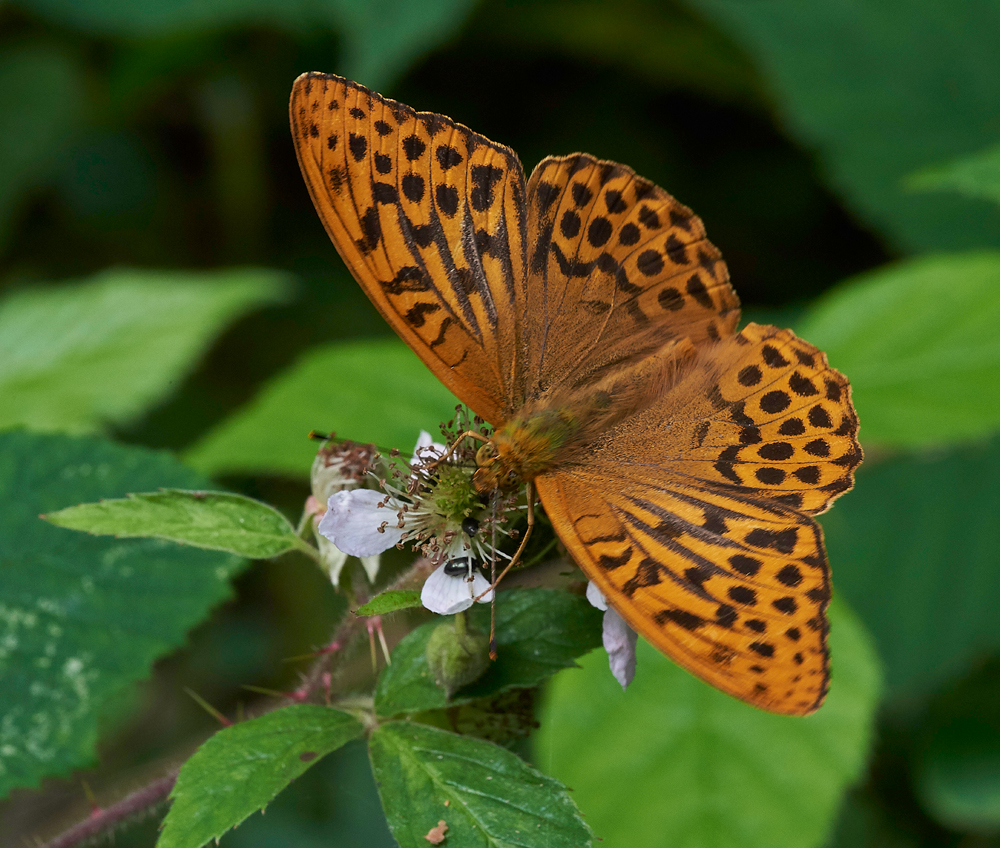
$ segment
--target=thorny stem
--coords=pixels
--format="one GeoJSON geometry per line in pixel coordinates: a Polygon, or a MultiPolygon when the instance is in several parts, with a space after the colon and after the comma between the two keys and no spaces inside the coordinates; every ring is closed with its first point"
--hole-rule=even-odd
{"type": "MultiPolygon", "coordinates": [[[[39,848],[70,848],[94,841],[110,833],[124,822],[146,814],[165,801],[177,780],[179,769],[173,769],[167,773],[108,807],[94,811],[85,819],[43,844],[39,843],[39,848]]],[[[333,664],[341,661],[347,651],[322,651],[303,679],[302,685],[292,693],[246,718],[256,717],[292,704],[311,701],[319,694],[325,695],[333,664]]],[[[362,631],[367,631],[365,618],[349,615],[335,628],[327,644],[345,646],[362,631]]],[[[421,557],[395,581],[382,591],[397,590],[426,578],[434,569],[434,564],[427,558],[421,557]]]]}
{"type": "Polygon", "coordinates": [[[107,808],[96,810],[86,819],[73,826],[46,844],[44,848],[69,848],[94,839],[110,831],[122,822],[147,812],[165,801],[176,781],[179,769],[175,769],[142,788],[128,795],[116,803],[107,808]]]}
{"type": "MultiPolygon", "coordinates": [[[[404,588],[410,584],[421,582],[434,570],[435,566],[428,558],[421,557],[391,584],[381,591],[392,591],[404,588]]],[[[306,675],[299,690],[312,694],[321,688],[323,674],[329,670],[332,654],[325,654],[320,656],[306,675]]],[[[331,641],[344,644],[364,627],[367,633],[364,617],[347,617],[334,632],[331,641]]]]}

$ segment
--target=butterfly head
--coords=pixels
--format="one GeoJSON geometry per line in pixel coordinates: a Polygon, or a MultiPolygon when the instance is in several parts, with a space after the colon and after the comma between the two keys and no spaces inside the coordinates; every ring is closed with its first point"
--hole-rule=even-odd
{"type": "Polygon", "coordinates": [[[485,494],[499,490],[506,492],[512,491],[520,485],[521,477],[506,455],[493,440],[482,445],[477,452],[476,457],[477,468],[473,475],[473,486],[478,493],[485,494]]]}
{"type": "Polygon", "coordinates": [[[553,466],[576,428],[576,420],[570,410],[556,408],[526,411],[518,418],[495,431],[491,439],[480,447],[476,455],[477,468],[473,476],[473,484],[477,492],[483,494],[495,491],[510,492],[553,466]]]}

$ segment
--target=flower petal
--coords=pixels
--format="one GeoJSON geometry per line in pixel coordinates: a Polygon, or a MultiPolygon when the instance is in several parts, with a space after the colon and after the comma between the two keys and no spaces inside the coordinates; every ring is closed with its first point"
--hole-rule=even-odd
{"type": "Polygon", "coordinates": [[[603,594],[593,581],[589,581],[587,586],[586,597],[589,603],[593,606],[602,611],[608,611],[608,604],[603,594]]]}
{"type": "Polygon", "coordinates": [[[472,588],[475,598],[485,592],[482,597],[477,601],[480,603],[491,603],[494,597],[494,591],[490,589],[490,583],[478,570],[474,572],[472,588]]]}
{"type": "Polygon", "coordinates": [[[373,556],[395,545],[401,540],[405,530],[399,527],[392,501],[384,508],[378,505],[387,499],[385,494],[369,489],[336,492],[329,498],[326,511],[319,524],[319,532],[347,554],[360,557],[373,556]]]}
{"type": "Polygon", "coordinates": [[[609,664],[613,675],[624,689],[631,683],[635,675],[637,634],[613,608],[607,608],[603,620],[603,644],[609,656],[609,664]]]}
{"type": "Polygon", "coordinates": [[[472,606],[474,597],[480,592],[488,588],[490,584],[480,577],[484,584],[477,590],[476,580],[469,581],[466,575],[449,575],[445,573],[447,562],[437,568],[426,580],[421,592],[421,601],[424,607],[438,614],[448,615],[463,611],[472,606]]]}

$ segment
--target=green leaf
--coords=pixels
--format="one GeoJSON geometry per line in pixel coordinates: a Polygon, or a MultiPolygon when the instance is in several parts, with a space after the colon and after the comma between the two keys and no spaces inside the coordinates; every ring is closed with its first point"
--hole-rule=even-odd
{"type": "Polygon", "coordinates": [[[380,615],[395,611],[421,606],[420,592],[413,590],[393,590],[383,592],[356,610],[355,614],[359,616],[371,616],[380,615]]]}
{"type": "Polygon", "coordinates": [[[986,445],[975,445],[945,456],[904,456],[860,468],[856,488],[822,519],[836,589],[850,602],[872,632],[883,660],[889,692],[896,697],[923,695],[944,681],[965,672],[980,656],[1000,648],[1000,537],[1000,486],[1000,439],[986,445]]]}
{"type": "Polygon", "coordinates": [[[687,0],[689,5],[707,15],[751,55],[769,87],[779,114],[805,147],[817,153],[831,182],[864,221],[876,228],[900,248],[912,252],[964,249],[1000,245],[1000,209],[962,196],[913,194],[904,184],[907,174],[997,143],[998,130],[992,106],[1000,101],[1000,68],[995,45],[1000,42],[1000,8],[989,2],[964,3],[959,16],[953,4],[930,0],[811,0],[687,0]]]}
{"type": "Polygon", "coordinates": [[[85,4],[67,0],[17,0],[16,4],[52,21],[92,32],[126,37],[186,34],[250,25],[283,27],[296,33],[336,28],[342,32],[344,52],[339,64],[352,76],[370,86],[385,85],[396,78],[419,57],[453,36],[475,4],[475,0],[423,0],[419,4],[400,0],[147,0],[141,4],[122,0],[89,0],[85,4]]]}
{"type": "Polygon", "coordinates": [[[81,70],[66,52],[50,44],[18,44],[7,42],[0,58],[0,119],[5,127],[0,136],[0,252],[6,247],[17,210],[26,193],[45,180],[59,162],[59,156],[80,125],[85,97],[81,70]]]}
{"type": "Polygon", "coordinates": [[[363,733],[364,729],[358,720],[344,712],[315,705],[292,705],[221,730],[204,743],[183,766],[171,795],[172,806],[164,821],[162,834],[157,842],[158,848],[199,848],[237,825],[258,809],[262,810],[281,790],[322,758],[363,733]]]}
{"type": "Polygon", "coordinates": [[[274,0],[154,0],[138,4],[124,0],[92,0],[86,3],[75,3],[70,0],[17,0],[16,4],[58,24],[72,26],[90,32],[121,37],[151,36],[182,32],[191,33],[233,26],[251,21],[283,23],[291,25],[315,22],[315,16],[306,14],[307,4],[291,0],[281,3],[274,0]]]}
{"type": "Polygon", "coordinates": [[[0,429],[22,425],[37,429],[78,432],[97,429],[103,422],[124,423],[164,398],[192,367],[219,331],[239,316],[264,303],[279,299],[287,290],[287,276],[280,272],[247,269],[222,272],[159,272],[124,270],[107,271],[83,283],[20,291],[0,303],[0,416],[0,429]]]}
{"type": "MultiPolygon", "coordinates": [[[[430,710],[463,703],[509,689],[535,686],[559,670],[575,666],[575,659],[600,644],[602,613],[581,597],[561,591],[537,589],[522,589],[498,593],[496,604],[496,634],[498,658],[478,681],[463,688],[449,702],[444,691],[436,685],[425,655],[427,641],[442,619],[437,618],[408,634],[394,649],[391,664],[385,668],[378,681],[375,698],[376,714],[386,716],[430,710]]],[[[487,605],[477,605],[470,613],[470,626],[489,633],[489,610],[487,605]]]]}
{"type": "Polygon", "coordinates": [[[448,827],[446,844],[471,848],[583,848],[592,844],[592,835],[562,784],[540,773],[509,752],[491,743],[414,723],[393,722],[380,726],[369,740],[372,765],[391,832],[402,848],[427,848],[426,834],[443,819],[448,827]]]}
{"type": "Polygon", "coordinates": [[[88,764],[94,756],[98,711],[120,689],[147,674],[153,661],[183,644],[185,633],[229,594],[228,580],[245,562],[220,553],[182,548],[163,541],[120,541],[72,533],[39,520],[39,515],[78,502],[163,484],[195,488],[207,482],[164,453],[118,446],[96,439],[14,432],[0,435],[0,680],[0,797],[15,787],[35,786],[43,776],[63,774],[88,764]]]}
{"type": "Polygon", "coordinates": [[[815,715],[804,718],[770,715],[721,693],[675,665],[640,639],[636,679],[625,693],[612,677],[602,650],[584,659],[582,671],[565,672],[553,680],[534,746],[535,760],[574,790],[574,797],[595,833],[611,845],[660,848],[667,833],[670,848],[814,848],[821,843],[836,813],[843,791],[861,775],[865,764],[879,688],[877,662],[865,632],[841,602],[831,605],[832,688],[826,702],[815,715]]]}
{"type": "Polygon", "coordinates": [[[933,699],[919,726],[920,741],[915,747],[911,773],[916,794],[929,814],[942,825],[953,830],[996,834],[1000,829],[1000,673],[1000,659],[995,658],[977,667],[976,671],[933,699]]]}
{"type": "Polygon", "coordinates": [[[950,442],[977,437],[1000,429],[1000,253],[984,252],[929,257],[900,263],[853,279],[820,301],[796,329],[798,333],[827,352],[831,364],[848,375],[861,424],[860,435],[864,442],[908,446],[950,442]]]}
{"type": "Polygon", "coordinates": [[[676,4],[629,0],[612,4],[577,0],[573,2],[553,2],[492,6],[489,13],[490,27],[502,38],[534,51],[571,56],[577,61],[597,62],[625,72],[620,76],[637,77],[661,89],[685,88],[705,93],[714,99],[737,100],[745,107],[760,101],[760,92],[748,61],[729,39],[676,4]],[[572,26],[566,26],[571,15],[572,26]]]}
{"type": "Polygon", "coordinates": [[[1000,145],[994,145],[980,152],[951,161],[946,164],[929,167],[910,175],[906,180],[906,185],[913,190],[955,191],[970,197],[980,198],[1000,203],[1000,145]]]}
{"type": "Polygon", "coordinates": [[[537,708],[541,700],[540,687],[512,689],[469,702],[450,706],[446,709],[425,711],[409,716],[409,720],[436,727],[456,733],[486,740],[518,753],[524,753],[524,741],[538,729],[537,708]]]}
{"type": "Polygon", "coordinates": [[[418,4],[407,0],[327,0],[332,19],[336,20],[344,34],[343,73],[375,89],[391,84],[418,58],[454,36],[476,4],[476,0],[424,0],[418,4]]]}
{"type": "Polygon", "coordinates": [[[422,428],[436,434],[439,423],[452,417],[457,402],[401,340],[386,339],[359,343],[327,345],[307,353],[298,363],[267,385],[253,402],[221,425],[188,453],[187,460],[199,470],[215,474],[234,471],[274,473],[302,477],[308,474],[317,446],[306,437],[310,431],[333,429],[339,437],[401,449],[408,456],[422,428]]]}
{"type": "Polygon", "coordinates": [[[230,493],[176,490],[164,490],[152,493],[129,494],[127,498],[73,506],[42,517],[58,526],[99,535],[113,535],[120,538],[160,538],[205,549],[225,551],[253,559],[270,558],[302,545],[295,530],[283,515],[268,505],[244,496],[230,493]]]}
{"type": "Polygon", "coordinates": [[[939,822],[955,830],[969,830],[988,833],[1000,830],[1000,734],[994,726],[960,724],[944,728],[923,757],[917,773],[917,790],[924,804],[939,822]]]}

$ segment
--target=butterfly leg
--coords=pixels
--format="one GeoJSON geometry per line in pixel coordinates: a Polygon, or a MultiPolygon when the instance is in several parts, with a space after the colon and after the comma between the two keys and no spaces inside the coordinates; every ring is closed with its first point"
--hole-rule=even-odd
{"type": "Polygon", "coordinates": [[[519,561],[531,534],[535,522],[534,509],[535,492],[532,483],[528,481],[526,485],[527,505],[527,526],[519,546],[513,557],[500,574],[492,583],[490,587],[474,599],[477,601],[489,592],[494,590],[506,575],[519,561]]]}
{"type": "MultiPolygon", "coordinates": [[[[528,481],[526,488],[528,511],[528,524],[520,545],[508,564],[501,573],[499,577],[495,576],[495,567],[496,555],[494,549],[493,558],[493,579],[490,587],[474,599],[478,601],[490,591],[494,591],[497,585],[518,561],[526,545],[534,525],[534,511],[533,506],[535,497],[533,485],[528,481]]],[[[491,621],[489,647],[489,655],[492,661],[497,659],[497,649],[495,635],[495,609],[496,597],[494,593],[491,605],[491,621]]]]}

